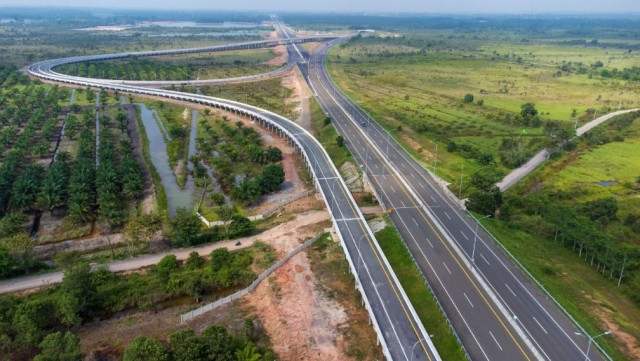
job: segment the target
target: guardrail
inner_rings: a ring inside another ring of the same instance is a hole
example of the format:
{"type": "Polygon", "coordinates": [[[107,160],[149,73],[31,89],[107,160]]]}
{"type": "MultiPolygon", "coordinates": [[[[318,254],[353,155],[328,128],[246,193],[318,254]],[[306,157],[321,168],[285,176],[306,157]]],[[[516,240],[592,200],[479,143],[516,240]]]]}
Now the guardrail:
{"type": "Polygon", "coordinates": [[[195,318],[242,297],[255,290],[258,285],[280,267],[294,256],[314,243],[328,232],[325,230],[298,246],[282,259],[270,267],[260,275],[248,287],[230,295],[217,300],[197,309],[188,312],[180,316],[181,323],[184,323],[195,318]]]}
{"type": "MultiPolygon", "coordinates": [[[[281,135],[286,137],[300,150],[313,177],[315,185],[326,203],[330,208],[330,204],[322,187],[317,173],[321,168],[316,169],[311,165],[315,162],[320,166],[317,158],[321,158],[325,165],[333,174],[337,175],[336,180],[345,192],[346,199],[350,204],[355,205],[355,201],[328,155],[319,141],[315,138],[305,129],[287,119],[272,112],[238,102],[194,94],[188,94],[174,91],[154,89],[111,83],[100,80],[62,75],[51,71],[51,67],[67,63],[91,60],[107,59],[107,57],[93,56],[89,57],[69,58],[42,62],[31,65],[28,69],[30,74],[45,80],[85,87],[92,87],[142,95],[153,96],[194,103],[217,108],[250,118],[260,122],[265,126],[274,128],[281,135]],[[312,151],[305,149],[305,143],[310,147],[312,151]]],[[[378,244],[374,242],[374,246],[391,277],[393,286],[398,290],[424,338],[427,333],[408,299],[399,282],[378,244]]],[[[369,313],[372,325],[376,333],[384,355],[388,360],[392,359],[388,346],[385,339],[385,334],[381,329],[368,297],[363,288],[359,286],[366,309],[369,313]]],[[[351,269],[356,276],[361,286],[361,277],[356,268],[347,247],[334,213],[330,212],[336,233],[344,250],[351,269]]],[[[373,238],[373,234],[359,209],[355,207],[355,216],[362,221],[368,235],[373,238]]],[[[289,43],[311,41],[317,41],[318,38],[310,38],[316,40],[294,39],[288,40],[289,43]]],[[[432,353],[439,359],[437,352],[428,338],[426,338],[432,353]]],[[[134,56],[130,54],[122,57],[134,56]]]]}

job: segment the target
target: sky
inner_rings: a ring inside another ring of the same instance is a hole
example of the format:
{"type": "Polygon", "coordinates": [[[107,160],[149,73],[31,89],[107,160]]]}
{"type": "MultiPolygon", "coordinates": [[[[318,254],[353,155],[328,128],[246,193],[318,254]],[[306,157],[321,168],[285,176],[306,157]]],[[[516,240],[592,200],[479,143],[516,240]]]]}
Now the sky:
{"type": "Polygon", "coordinates": [[[237,0],[233,1],[209,0],[110,0],[103,1],[71,0],[60,0],[53,2],[49,0],[0,0],[0,7],[12,6],[55,6],[127,8],[202,10],[242,10],[328,12],[405,13],[409,12],[430,13],[495,13],[524,14],[547,13],[640,13],[640,0],[482,0],[326,0],[315,1],[303,0],[237,0]]]}

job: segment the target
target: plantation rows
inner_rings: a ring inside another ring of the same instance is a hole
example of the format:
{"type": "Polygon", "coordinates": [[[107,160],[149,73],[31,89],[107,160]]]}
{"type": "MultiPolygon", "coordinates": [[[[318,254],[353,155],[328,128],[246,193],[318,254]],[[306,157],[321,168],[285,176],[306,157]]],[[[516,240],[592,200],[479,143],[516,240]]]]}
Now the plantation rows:
{"type": "MultiPolygon", "coordinates": [[[[68,103],[69,93],[66,89],[38,84],[27,80],[26,85],[16,84],[7,87],[0,94],[0,223],[0,279],[28,272],[39,266],[34,261],[31,251],[36,241],[29,236],[25,227],[31,223],[26,215],[31,214],[38,220],[40,211],[66,215],[64,220],[76,225],[86,224],[99,220],[102,226],[108,228],[121,226],[128,216],[129,202],[140,197],[144,188],[139,164],[133,154],[133,149],[127,134],[127,118],[123,109],[117,109],[109,116],[109,110],[101,116],[100,147],[96,155],[95,113],[94,109],[87,109],[81,115],[72,113],[67,115],[64,137],[59,139],[64,119],[62,104],[68,103]],[[59,143],[61,147],[54,161],[53,156],[54,146],[59,143]],[[110,116],[115,115],[117,129],[110,116]]],[[[5,80],[20,79],[20,75],[3,72],[2,76],[5,80]]],[[[80,107],[74,106],[75,111],[80,111],[80,107]]]]}
{"type": "Polygon", "coordinates": [[[194,71],[193,67],[186,65],[179,65],[168,62],[157,62],[146,59],[131,58],[124,62],[88,62],[64,65],[56,68],[56,71],[75,76],[105,79],[147,80],[180,80],[191,79],[192,75],[194,71]]]}
{"type": "MultiPolygon", "coordinates": [[[[50,198],[57,200],[48,205],[52,208],[66,206],[70,219],[78,223],[95,221],[100,215],[111,226],[121,226],[125,219],[126,202],[134,200],[142,195],[143,189],[141,171],[132,151],[132,146],[121,127],[120,134],[110,131],[111,120],[108,115],[101,115],[100,147],[98,154],[99,164],[96,169],[95,133],[85,125],[81,125],[77,141],[77,149],[75,160],[71,161],[66,157],[59,157],[50,170],[56,170],[55,185],[47,189],[55,189],[55,196],[50,198]],[[114,137],[122,138],[116,146],[113,141],[114,137]]],[[[123,110],[118,110],[117,118],[127,120],[123,110]]]]}
{"type": "Polygon", "coordinates": [[[0,216],[4,216],[9,211],[21,212],[33,208],[39,188],[39,183],[45,168],[32,156],[45,157],[50,154],[51,144],[55,141],[57,130],[57,118],[62,109],[59,103],[66,98],[66,93],[57,87],[52,87],[30,84],[21,90],[16,86],[8,88],[0,98],[0,124],[2,128],[0,132],[0,152],[2,156],[2,163],[0,167],[0,216]]]}

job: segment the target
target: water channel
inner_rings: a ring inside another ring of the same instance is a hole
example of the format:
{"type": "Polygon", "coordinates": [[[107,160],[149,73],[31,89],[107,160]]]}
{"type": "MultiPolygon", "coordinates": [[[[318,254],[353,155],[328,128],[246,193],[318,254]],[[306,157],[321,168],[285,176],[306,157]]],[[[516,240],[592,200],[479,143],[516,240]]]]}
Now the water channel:
{"type": "MultiPolygon", "coordinates": [[[[167,198],[169,217],[175,216],[177,208],[184,208],[191,209],[193,205],[194,179],[189,173],[184,189],[180,188],[169,162],[165,140],[165,136],[158,123],[159,117],[157,113],[154,109],[150,109],[144,104],[137,104],[140,108],[141,119],[143,123],[147,137],[151,160],[160,177],[167,198]]],[[[197,121],[198,113],[193,111],[191,122],[190,143],[189,142],[188,160],[195,152],[195,139],[197,132],[197,121]]],[[[189,161],[187,166],[190,173],[193,168],[193,164],[189,161]]]]}

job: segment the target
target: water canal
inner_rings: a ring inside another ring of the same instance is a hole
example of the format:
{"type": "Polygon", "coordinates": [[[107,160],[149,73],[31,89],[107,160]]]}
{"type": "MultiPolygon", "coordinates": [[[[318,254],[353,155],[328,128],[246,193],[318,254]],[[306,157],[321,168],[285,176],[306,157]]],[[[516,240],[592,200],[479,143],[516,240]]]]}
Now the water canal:
{"type": "MultiPolygon", "coordinates": [[[[167,198],[169,217],[175,216],[177,208],[184,208],[191,209],[193,205],[193,200],[194,184],[193,177],[189,174],[184,188],[180,188],[175,175],[170,165],[164,133],[160,128],[159,124],[159,117],[157,113],[154,109],[150,109],[144,104],[137,104],[140,109],[140,113],[148,141],[149,150],[152,163],[159,175],[167,198]]],[[[197,112],[194,111],[191,121],[191,127],[188,159],[195,153],[195,143],[197,120],[197,112]]],[[[188,169],[192,170],[193,166],[189,160],[188,169]]]]}

